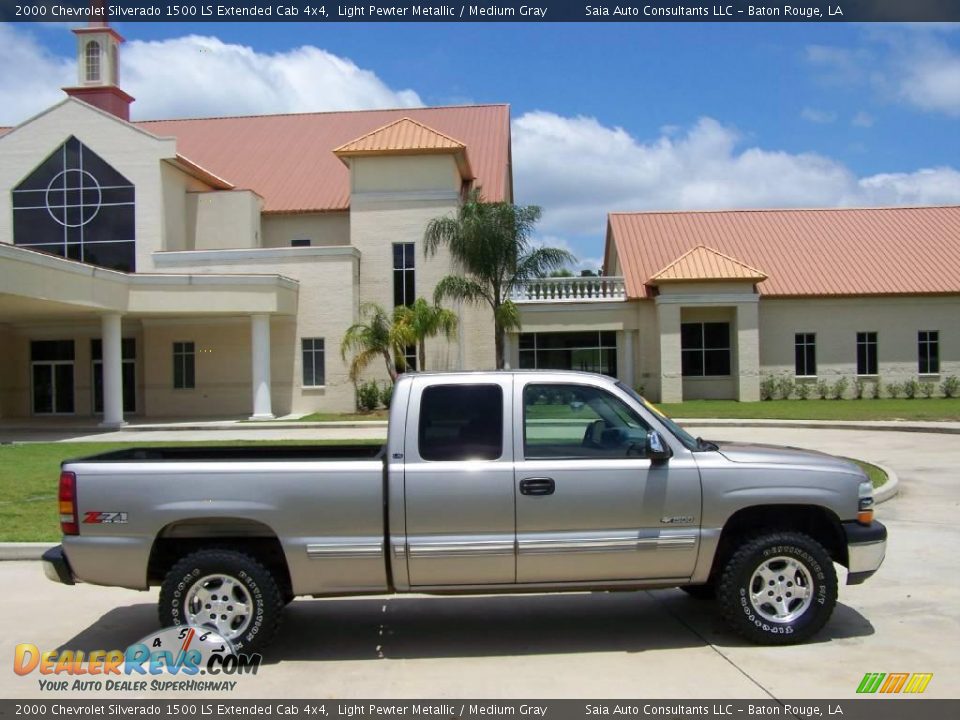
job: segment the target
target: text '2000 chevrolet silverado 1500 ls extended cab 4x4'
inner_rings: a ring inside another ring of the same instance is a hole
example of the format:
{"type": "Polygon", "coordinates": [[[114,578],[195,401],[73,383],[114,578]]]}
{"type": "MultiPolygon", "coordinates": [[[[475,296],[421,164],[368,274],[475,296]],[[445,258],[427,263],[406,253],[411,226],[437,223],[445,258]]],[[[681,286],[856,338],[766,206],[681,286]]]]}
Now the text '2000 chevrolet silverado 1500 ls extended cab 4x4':
{"type": "Polygon", "coordinates": [[[694,438],[625,385],[605,376],[572,372],[500,372],[403,375],[395,385],[386,446],[153,448],[122,450],[62,464],[59,500],[64,543],[45,555],[45,570],[51,579],[141,589],[160,584],[160,622],[166,626],[189,625],[213,629],[244,653],[264,646],[276,632],[284,604],[296,597],[400,593],[491,593],[642,589],[681,586],[695,595],[715,596],[729,625],[754,642],[780,644],[807,640],[829,620],[839,586],[833,563],[847,567],[847,584],[861,583],[879,568],[886,550],[886,528],[874,520],[872,484],[856,464],[815,452],[755,445],[715,444],[694,438]]]}

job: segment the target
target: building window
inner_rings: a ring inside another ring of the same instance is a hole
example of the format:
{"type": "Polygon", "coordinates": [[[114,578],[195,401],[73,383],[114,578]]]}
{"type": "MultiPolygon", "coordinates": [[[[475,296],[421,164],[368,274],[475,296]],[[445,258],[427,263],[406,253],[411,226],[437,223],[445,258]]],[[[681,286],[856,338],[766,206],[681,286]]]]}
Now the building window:
{"type": "Polygon", "coordinates": [[[577,370],[600,373],[613,377],[617,377],[617,348],[615,331],[587,331],[583,332],[548,333],[522,333],[519,338],[519,366],[523,369],[577,370]]]}
{"type": "Polygon", "coordinates": [[[73,340],[47,340],[30,342],[31,364],[32,406],[34,414],[72,414],[75,410],[74,385],[74,361],[75,353],[73,340]]]}
{"type": "Polygon", "coordinates": [[[706,322],[702,323],[681,323],[681,350],[682,372],[683,377],[729,376],[731,372],[730,325],[726,322],[706,322]]]}
{"type": "Polygon", "coordinates": [[[129,181],[74,137],[70,137],[12,190],[13,218],[13,240],[16,245],[61,256],[68,259],[126,272],[135,272],[135,188],[129,181]]]}
{"type": "MultiPolygon", "coordinates": [[[[121,338],[121,355],[122,359],[121,372],[122,405],[124,412],[131,413],[136,412],[136,340],[132,338],[121,338]]],[[[93,381],[93,409],[95,413],[103,413],[104,409],[103,349],[102,340],[97,338],[91,340],[91,358],[93,381]]]]}
{"type": "Polygon", "coordinates": [[[95,41],[89,41],[85,48],[85,68],[86,66],[85,78],[87,82],[99,82],[101,78],[101,48],[99,42],[95,41]]]}
{"type": "Polygon", "coordinates": [[[195,346],[194,342],[173,342],[173,385],[174,389],[191,389],[195,388],[195,346]]]}
{"type": "Polygon", "coordinates": [[[938,331],[919,331],[918,336],[918,370],[920,374],[939,374],[939,335],[938,331]]]}
{"type": "Polygon", "coordinates": [[[817,375],[816,362],[816,356],[815,333],[795,333],[795,374],[799,377],[812,377],[817,375]]]}
{"type": "Polygon", "coordinates": [[[302,362],[303,368],[302,383],[304,387],[316,387],[325,385],[325,351],[323,338],[302,338],[302,362]]]}
{"type": "Polygon", "coordinates": [[[499,385],[441,385],[428,386],[423,392],[420,407],[418,448],[421,459],[431,461],[495,460],[501,457],[503,449],[503,391],[499,385]]]}
{"type": "Polygon", "coordinates": [[[415,300],[415,243],[393,243],[393,260],[394,306],[412,306],[415,300]]]}
{"type": "Polygon", "coordinates": [[[404,359],[405,367],[401,370],[404,372],[416,372],[417,368],[417,345],[410,345],[405,348],[403,359],[404,359]]]}
{"type": "Polygon", "coordinates": [[[877,332],[857,332],[857,375],[878,375],[877,356],[877,332]]]}
{"type": "Polygon", "coordinates": [[[290,243],[291,247],[310,247],[312,243],[311,239],[307,238],[300,238],[296,239],[292,239],[290,243]]]}

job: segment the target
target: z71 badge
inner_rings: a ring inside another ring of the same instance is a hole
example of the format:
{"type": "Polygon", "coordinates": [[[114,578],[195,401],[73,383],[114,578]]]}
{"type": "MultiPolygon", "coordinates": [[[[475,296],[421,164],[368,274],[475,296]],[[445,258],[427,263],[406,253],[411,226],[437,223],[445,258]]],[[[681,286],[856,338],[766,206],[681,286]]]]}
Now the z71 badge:
{"type": "Polygon", "coordinates": [[[127,524],[128,521],[126,512],[106,512],[94,511],[85,513],[83,524],[127,524]]]}

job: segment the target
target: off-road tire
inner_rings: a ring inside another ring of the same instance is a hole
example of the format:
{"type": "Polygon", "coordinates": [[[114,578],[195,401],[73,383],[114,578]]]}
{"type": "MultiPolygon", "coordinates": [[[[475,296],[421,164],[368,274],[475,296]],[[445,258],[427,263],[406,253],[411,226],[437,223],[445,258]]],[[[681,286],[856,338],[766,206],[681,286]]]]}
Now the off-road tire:
{"type": "Polygon", "coordinates": [[[797,532],[780,532],[756,536],[743,542],[727,562],[721,574],[717,597],[724,618],[735,631],[752,642],[765,645],[785,645],[803,642],[821,630],[830,617],[836,604],[838,586],[836,574],[830,555],[821,544],[808,535],[797,532]],[[778,557],[786,557],[799,561],[809,572],[811,583],[809,604],[801,614],[787,622],[771,621],[761,615],[751,601],[751,580],[763,563],[778,557]]]}
{"type": "Polygon", "coordinates": [[[680,589],[693,598],[700,600],[715,600],[717,590],[714,583],[711,582],[704,584],[680,586],[680,589]]]}
{"type": "Polygon", "coordinates": [[[246,589],[252,603],[251,620],[241,635],[230,640],[235,651],[244,653],[261,652],[272,640],[278,629],[284,605],[278,585],[271,572],[256,559],[242,552],[222,549],[208,549],[191,553],[175,563],[166,576],[161,587],[158,606],[160,622],[163,627],[178,626],[187,624],[184,606],[185,596],[195,581],[207,575],[219,574],[228,576],[246,589]]]}

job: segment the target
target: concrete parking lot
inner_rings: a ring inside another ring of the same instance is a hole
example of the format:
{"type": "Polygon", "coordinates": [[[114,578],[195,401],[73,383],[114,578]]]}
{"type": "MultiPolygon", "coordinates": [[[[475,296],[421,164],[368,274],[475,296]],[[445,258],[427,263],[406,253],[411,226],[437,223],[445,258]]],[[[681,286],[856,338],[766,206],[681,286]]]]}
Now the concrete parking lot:
{"type": "MultiPolygon", "coordinates": [[[[818,698],[851,697],[865,672],[934,672],[926,697],[960,697],[960,530],[956,518],[960,505],[960,436],[919,433],[730,427],[691,429],[709,438],[786,444],[860,458],[895,468],[901,480],[900,496],[879,507],[878,517],[890,527],[890,546],[885,564],[874,578],[861,586],[841,587],[839,604],[831,622],[813,642],[800,646],[767,649],[748,645],[729,632],[711,604],[695,601],[679,591],[442,598],[418,597],[297,600],[288,609],[283,629],[258,676],[241,678],[230,697],[397,697],[818,698]]],[[[45,581],[36,562],[0,562],[0,657],[11,661],[16,643],[31,642],[42,648],[119,649],[156,629],[155,594],[87,586],[65,587],[45,581]]],[[[40,697],[37,675],[17,677],[8,666],[0,670],[0,697],[40,697]]]]}

